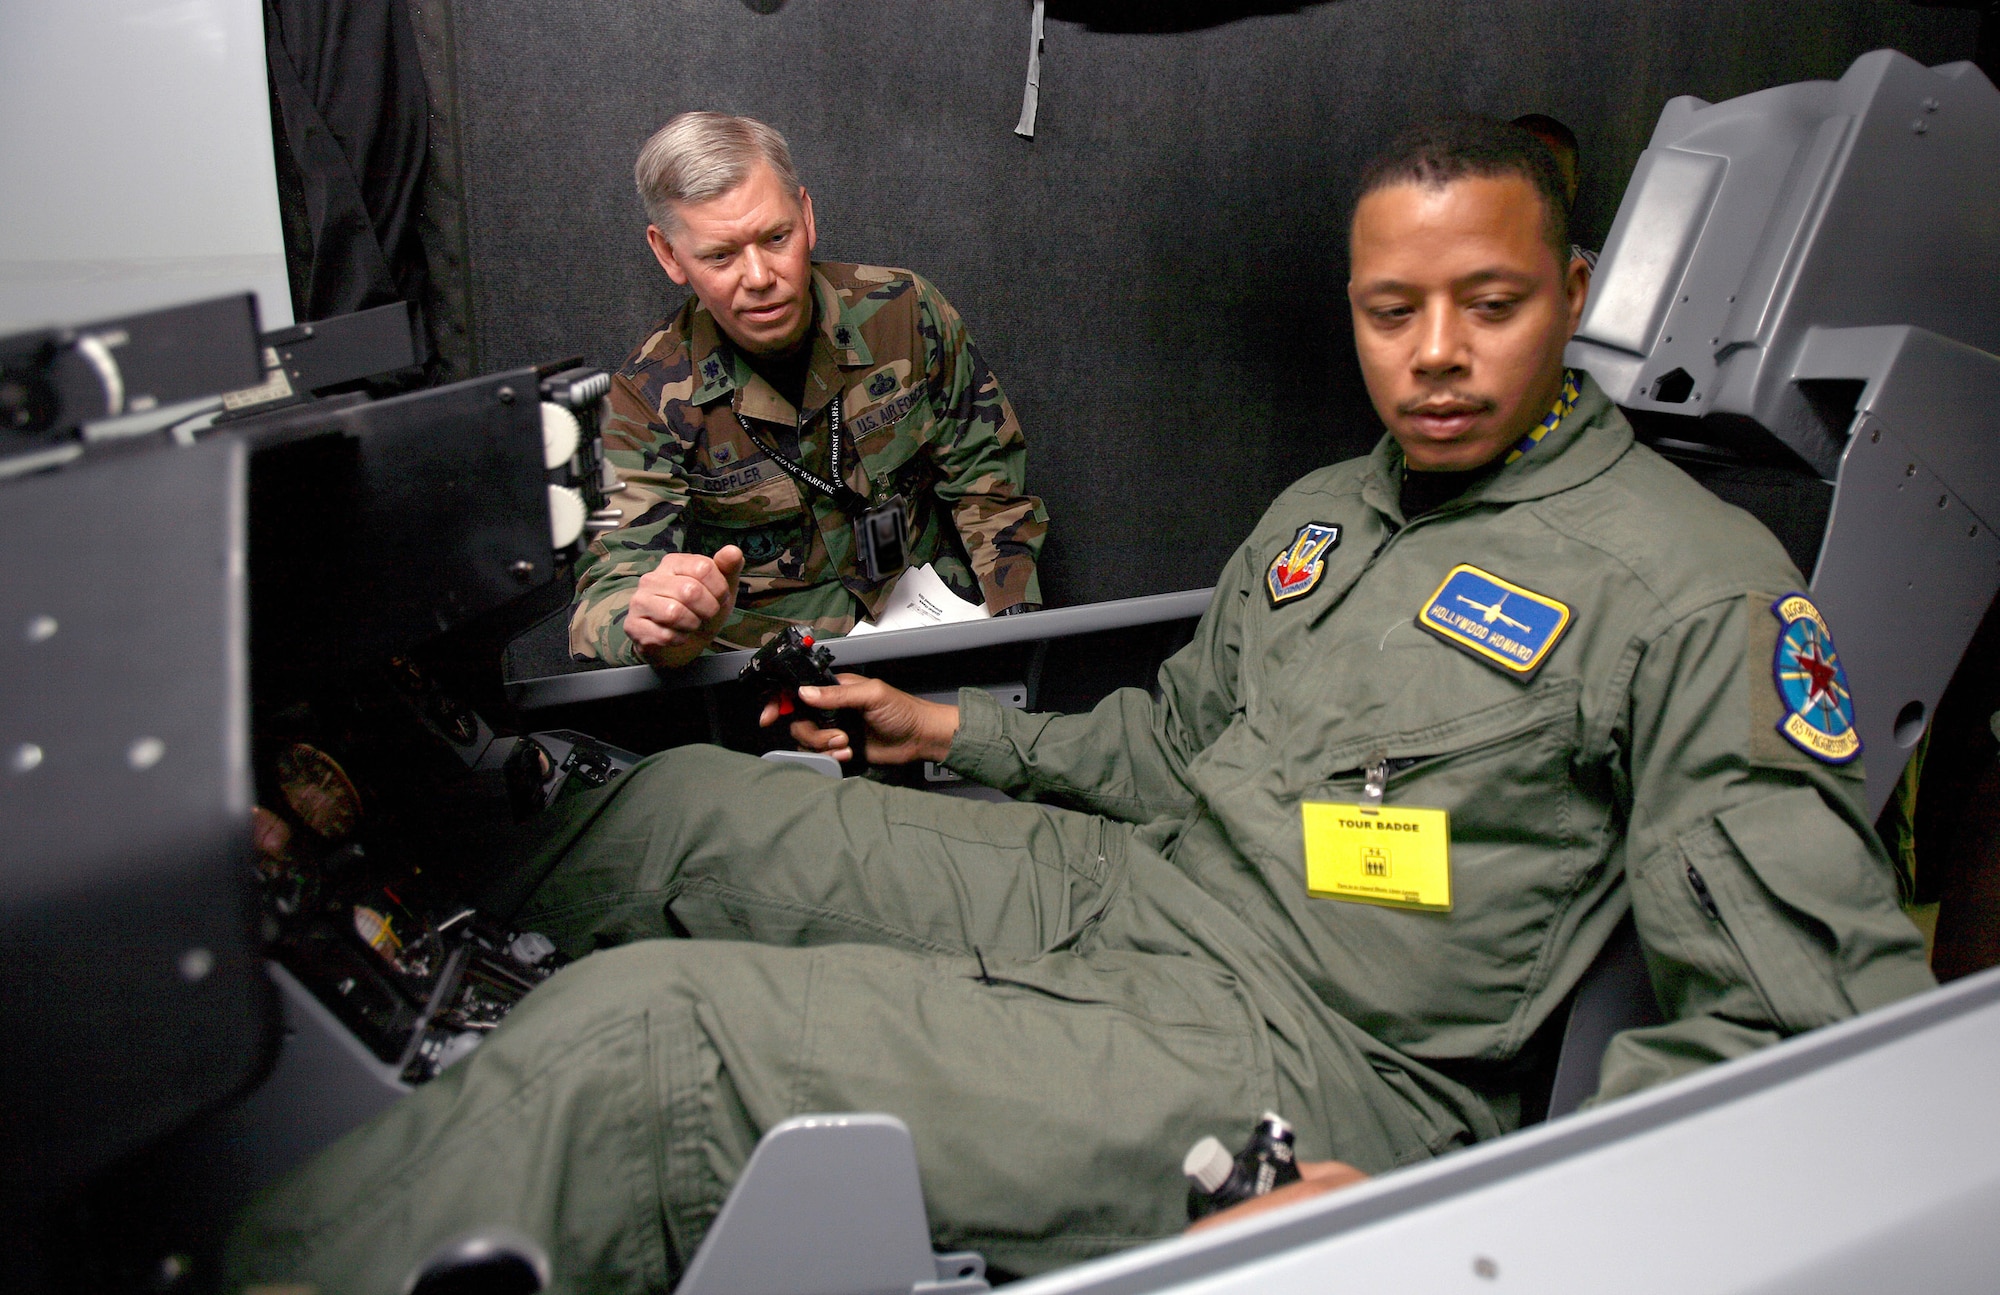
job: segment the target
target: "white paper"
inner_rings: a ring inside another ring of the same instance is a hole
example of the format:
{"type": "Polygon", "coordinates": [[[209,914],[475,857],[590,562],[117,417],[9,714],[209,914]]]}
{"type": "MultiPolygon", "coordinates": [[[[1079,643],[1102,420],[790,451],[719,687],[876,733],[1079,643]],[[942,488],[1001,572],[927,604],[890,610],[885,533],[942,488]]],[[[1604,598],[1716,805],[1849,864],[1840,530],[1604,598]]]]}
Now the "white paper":
{"type": "Polygon", "coordinates": [[[974,605],[955,595],[928,563],[905,571],[891,588],[888,600],[875,622],[860,621],[849,632],[849,637],[876,632],[990,619],[991,613],[984,603],[974,605]]]}

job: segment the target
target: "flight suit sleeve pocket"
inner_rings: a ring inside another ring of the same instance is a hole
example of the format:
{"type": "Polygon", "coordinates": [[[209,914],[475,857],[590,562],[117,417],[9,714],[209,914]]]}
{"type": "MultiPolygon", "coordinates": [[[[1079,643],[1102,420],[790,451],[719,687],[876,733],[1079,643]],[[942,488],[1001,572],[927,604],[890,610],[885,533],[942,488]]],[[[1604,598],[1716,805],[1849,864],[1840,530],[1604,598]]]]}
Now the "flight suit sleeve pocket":
{"type": "Polygon", "coordinates": [[[1918,933],[1897,902],[1893,880],[1886,865],[1826,803],[1816,789],[1804,785],[1719,814],[1717,821],[1736,849],[1783,908],[1800,918],[1852,1009],[1862,1011],[1932,987],[1918,933]]]}
{"type": "Polygon", "coordinates": [[[1851,900],[1840,892],[1852,887],[1839,874],[1856,869],[1855,855],[1867,856],[1842,823],[1828,814],[1811,788],[1798,788],[1731,809],[1679,839],[1689,903],[1707,919],[1711,939],[1732,945],[1746,973],[1779,1024],[1789,1033],[1809,1030],[1852,1015],[1855,1009],[1841,982],[1838,965],[1841,917],[1851,900]]]}

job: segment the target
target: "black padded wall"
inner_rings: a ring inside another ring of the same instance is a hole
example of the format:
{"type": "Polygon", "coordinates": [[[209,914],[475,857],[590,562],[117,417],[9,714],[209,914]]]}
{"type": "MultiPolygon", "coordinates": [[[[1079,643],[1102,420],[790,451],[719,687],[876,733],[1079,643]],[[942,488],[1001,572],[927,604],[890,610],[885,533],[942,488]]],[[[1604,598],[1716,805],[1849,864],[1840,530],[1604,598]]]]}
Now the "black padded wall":
{"type": "Polygon", "coordinates": [[[1314,466],[1363,452],[1378,435],[1352,356],[1343,286],[1346,190],[1363,159],[1412,117],[1452,110],[1552,114],[1575,128],[1584,154],[1578,237],[1601,241],[1632,165],[1666,99],[1687,92],[1713,101],[1790,80],[1837,77],[1860,52],[1892,45],[1929,64],[1971,56],[1976,17],[1885,0],[1340,0],[1311,4],[1050,0],[1036,138],[1013,135],[1027,64],[1030,3],[1008,0],[453,0],[453,60],[478,368],[486,370],[580,352],[609,367],[680,301],[648,254],[629,166],[643,138],[676,111],[697,106],[758,116],[786,132],[817,206],[821,257],[911,266],[933,279],[962,312],[1020,412],[1031,441],[1031,482],[1053,514],[1044,585],[1054,601],[1071,603],[1206,585],[1277,490],[1314,466]]]}

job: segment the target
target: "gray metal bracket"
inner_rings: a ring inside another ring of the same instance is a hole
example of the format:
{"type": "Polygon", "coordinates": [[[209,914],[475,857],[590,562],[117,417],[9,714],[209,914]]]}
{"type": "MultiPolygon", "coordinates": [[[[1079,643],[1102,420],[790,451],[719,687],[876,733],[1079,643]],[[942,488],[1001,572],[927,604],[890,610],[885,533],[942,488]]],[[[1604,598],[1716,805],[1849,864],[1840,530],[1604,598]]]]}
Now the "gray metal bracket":
{"type": "Polygon", "coordinates": [[[913,1141],[906,1125],[891,1115],[868,1113],[801,1116],[780,1123],[764,1134],[676,1289],[678,1295],[968,1295],[989,1290],[982,1257],[972,1252],[936,1254],[932,1251],[913,1141]]]}
{"type": "Polygon", "coordinates": [[[1914,327],[1813,330],[1802,351],[1797,379],[1855,379],[1865,382],[1840,468],[1833,509],[1812,580],[1812,595],[1832,625],[1853,693],[1871,816],[1880,813],[2000,584],[2000,462],[1994,455],[1995,410],[2000,408],[2000,358],[1914,327]]]}

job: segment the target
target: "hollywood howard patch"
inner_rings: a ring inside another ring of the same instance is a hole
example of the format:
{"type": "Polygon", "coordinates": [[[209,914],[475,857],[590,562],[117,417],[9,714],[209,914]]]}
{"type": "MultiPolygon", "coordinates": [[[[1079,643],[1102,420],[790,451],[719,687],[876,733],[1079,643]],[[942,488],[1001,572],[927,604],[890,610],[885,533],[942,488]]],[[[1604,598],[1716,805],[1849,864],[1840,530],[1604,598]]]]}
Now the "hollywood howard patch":
{"type": "Polygon", "coordinates": [[[1525,681],[1534,677],[1571,621],[1571,608],[1558,600],[1529,590],[1467,564],[1456,565],[1414,618],[1418,626],[1486,664],[1525,681]]]}
{"type": "Polygon", "coordinates": [[[1273,607],[1307,594],[1318,584],[1325,571],[1325,555],[1339,544],[1340,526],[1310,521],[1298,529],[1291,544],[1274,558],[1267,572],[1267,590],[1273,607]]]}
{"type": "Polygon", "coordinates": [[[1847,764],[1859,756],[1862,744],[1855,727],[1851,694],[1828,627],[1816,606],[1804,594],[1793,593],[1779,599],[1770,606],[1780,625],[1771,671],[1784,713],[1776,730],[1805,753],[1828,764],[1847,764]]]}

